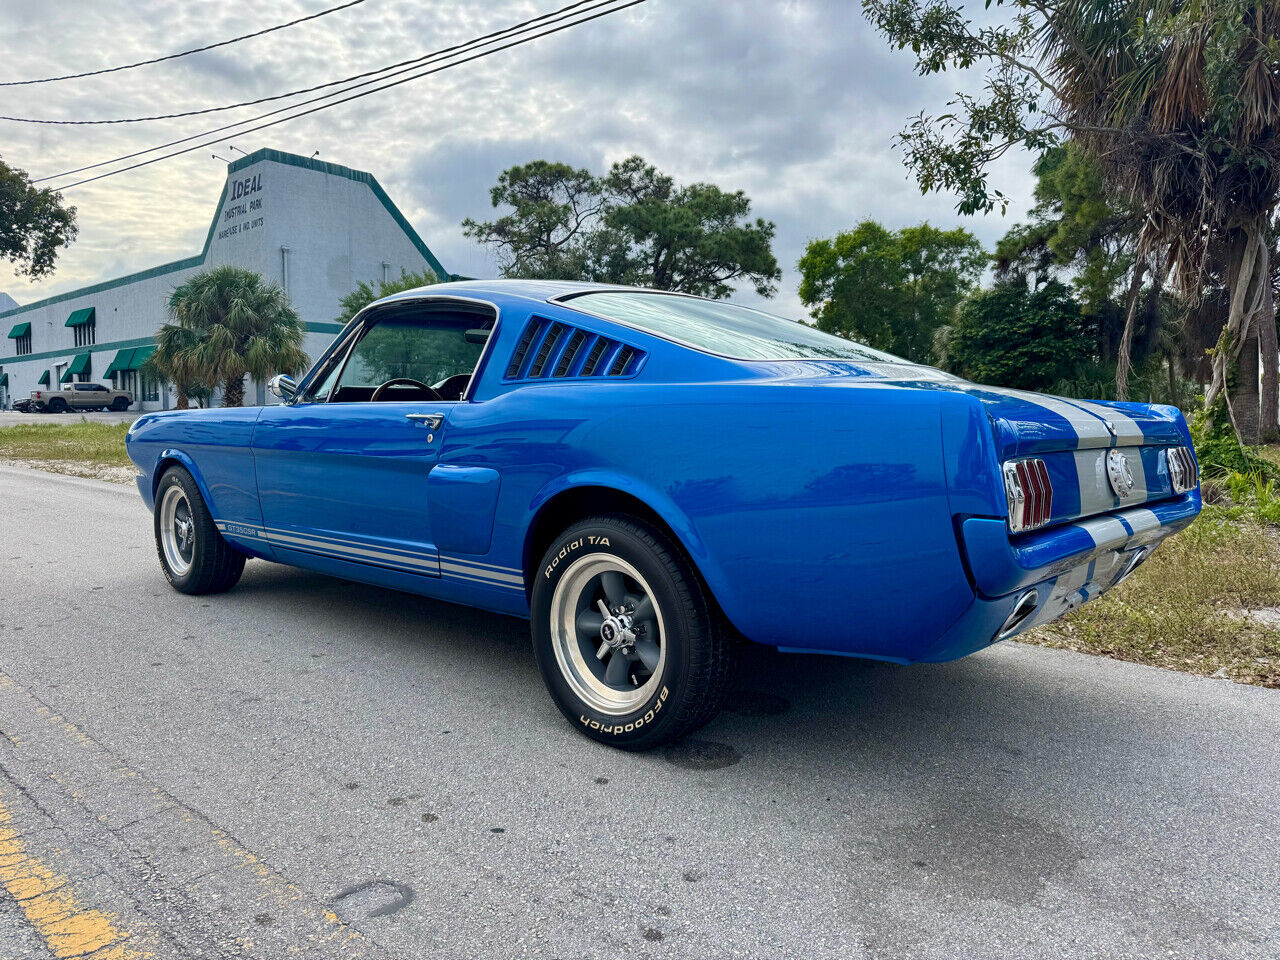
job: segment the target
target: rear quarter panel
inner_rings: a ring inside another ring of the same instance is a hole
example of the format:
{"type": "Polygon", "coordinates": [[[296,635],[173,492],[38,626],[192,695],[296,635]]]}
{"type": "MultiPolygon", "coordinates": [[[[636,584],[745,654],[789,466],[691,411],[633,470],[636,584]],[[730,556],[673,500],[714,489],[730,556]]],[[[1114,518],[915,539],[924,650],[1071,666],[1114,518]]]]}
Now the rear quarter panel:
{"type": "Polygon", "coordinates": [[[494,556],[521,559],[526,533],[539,507],[561,491],[577,486],[605,485],[633,494],[653,508],[677,533],[731,622],[751,640],[793,648],[831,650],[901,660],[916,659],[921,649],[936,640],[974,599],[959,558],[948,501],[937,396],[883,385],[827,386],[747,380],[715,383],[551,382],[526,385],[457,410],[440,460],[494,469],[503,478],[494,527],[494,556]]]}

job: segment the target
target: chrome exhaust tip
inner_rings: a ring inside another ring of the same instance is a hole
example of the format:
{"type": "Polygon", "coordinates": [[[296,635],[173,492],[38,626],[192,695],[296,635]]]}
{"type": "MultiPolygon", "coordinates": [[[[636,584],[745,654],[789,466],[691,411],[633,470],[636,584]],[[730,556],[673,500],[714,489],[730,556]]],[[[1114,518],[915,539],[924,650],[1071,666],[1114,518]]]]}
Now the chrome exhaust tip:
{"type": "Polygon", "coordinates": [[[1130,576],[1147,558],[1150,555],[1151,549],[1144,547],[1138,549],[1131,558],[1123,572],[1113,583],[1113,587],[1117,586],[1130,576]]]}
{"type": "Polygon", "coordinates": [[[1036,609],[1039,599],[1037,590],[1033,588],[1023,593],[1015,604],[1013,609],[995,637],[995,641],[1002,641],[1014,635],[1021,628],[1036,609]]]}

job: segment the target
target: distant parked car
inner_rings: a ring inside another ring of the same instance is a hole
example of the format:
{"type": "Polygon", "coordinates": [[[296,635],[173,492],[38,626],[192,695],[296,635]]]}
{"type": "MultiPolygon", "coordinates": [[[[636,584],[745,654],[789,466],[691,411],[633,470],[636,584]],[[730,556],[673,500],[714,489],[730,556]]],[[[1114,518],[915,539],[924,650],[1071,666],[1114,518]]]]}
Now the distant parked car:
{"type": "Polygon", "coordinates": [[[13,402],[12,406],[12,410],[16,412],[32,412],[33,408],[33,401],[30,399],[20,399],[13,402]]]}
{"type": "MultiPolygon", "coordinates": [[[[979,385],[756,310],[672,293],[585,284],[509,280],[442,284],[380,300],[355,317],[299,384],[280,376],[271,381],[279,406],[145,413],[125,441],[152,519],[162,571],[175,590],[200,595],[233,587],[251,556],[531,619],[534,652],[550,694],[572,724],[591,738],[629,749],[645,749],[686,734],[714,716],[725,691],[737,636],[790,651],[844,654],[902,663],[952,661],[1060,616],[1121,582],[1166,538],[1193,521],[1201,507],[1196,461],[1184,416],[1173,406],[1079,401],[979,385]]],[[[471,636],[491,657],[508,654],[486,636],[471,636]]]]}
{"type": "Polygon", "coordinates": [[[123,390],[115,390],[99,383],[69,383],[55,391],[47,390],[32,391],[30,401],[36,411],[60,413],[72,410],[110,410],[118,412],[126,411],[133,402],[133,394],[123,390]]]}

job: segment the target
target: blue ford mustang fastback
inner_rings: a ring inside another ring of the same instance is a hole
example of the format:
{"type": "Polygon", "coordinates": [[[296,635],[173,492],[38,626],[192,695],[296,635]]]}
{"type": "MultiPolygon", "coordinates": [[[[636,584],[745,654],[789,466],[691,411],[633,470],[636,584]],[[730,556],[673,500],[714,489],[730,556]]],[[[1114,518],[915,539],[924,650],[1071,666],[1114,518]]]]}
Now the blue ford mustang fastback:
{"type": "Polygon", "coordinates": [[[553,698],[570,721],[589,736],[630,750],[648,748],[694,730],[718,710],[740,637],[789,651],[845,654],[903,663],[950,661],[1054,619],[1120,582],[1166,537],[1190,523],[1201,509],[1197,470],[1185,419],[1175,407],[1078,401],[977,385],[756,310],[675,294],[602,285],[516,281],[445,283],[385,298],[359,313],[302,380],[273,379],[279,406],[153,413],[136,420],[126,442],[153,520],[161,566],[174,588],[194,595],[230,589],[250,556],[531,619],[536,657],[553,698]]]}

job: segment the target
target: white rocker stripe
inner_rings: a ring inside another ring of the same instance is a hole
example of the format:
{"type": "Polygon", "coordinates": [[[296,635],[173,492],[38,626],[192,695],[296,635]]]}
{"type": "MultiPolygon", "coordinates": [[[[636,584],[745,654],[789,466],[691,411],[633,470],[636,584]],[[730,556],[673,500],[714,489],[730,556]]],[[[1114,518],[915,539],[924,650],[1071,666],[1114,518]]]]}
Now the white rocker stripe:
{"type": "Polygon", "coordinates": [[[521,568],[517,568],[487,563],[451,556],[441,555],[441,560],[444,561],[493,570],[523,576],[523,572],[521,568]]]}
{"type": "Polygon", "coordinates": [[[469,574],[450,571],[443,574],[447,578],[469,583],[477,583],[492,587],[499,587],[524,593],[524,583],[517,584],[501,582],[469,574]]]}
{"type": "Polygon", "coordinates": [[[338,556],[368,558],[391,564],[397,564],[434,571],[439,568],[435,560],[409,556],[370,548],[341,545],[312,538],[276,533],[272,533],[270,541],[306,547],[316,551],[330,552],[338,556]]]}
{"type": "Polygon", "coordinates": [[[306,532],[291,529],[271,528],[264,528],[269,538],[276,537],[298,537],[344,548],[371,549],[390,555],[399,555],[408,558],[420,558],[422,553],[413,549],[379,544],[371,544],[367,542],[339,536],[306,532]]]}
{"type": "Polygon", "coordinates": [[[386,549],[347,539],[323,535],[312,535],[236,522],[214,520],[218,530],[231,536],[249,539],[263,539],[285,546],[291,546],[342,559],[376,561],[386,566],[408,568],[414,572],[447,573],[451,578],[524,591],[524,578],[515,569],[444,557],[429,558],[397,548],[386,549]]]}
{"type": "Polygon", "coordinates": [[[440,568],[454,573],[519,586],[522,590],[524,586],[523,577],[514,575],[481,570],[464,565],[442,558],[440,562],[440,568]]]}

